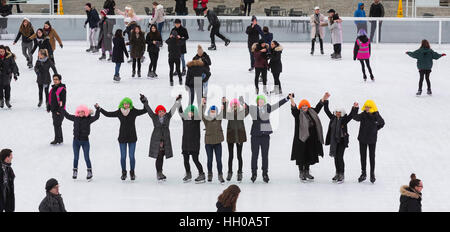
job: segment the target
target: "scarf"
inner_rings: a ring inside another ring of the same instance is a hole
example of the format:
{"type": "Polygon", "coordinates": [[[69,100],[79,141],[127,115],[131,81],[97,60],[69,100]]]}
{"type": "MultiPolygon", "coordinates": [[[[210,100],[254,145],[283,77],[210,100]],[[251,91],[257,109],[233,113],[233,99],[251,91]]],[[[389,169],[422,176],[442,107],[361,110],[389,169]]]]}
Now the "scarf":
{"type": "Polygon", "coordinates": [[[159,117],[159,121],[161,125],[164,123],[164,117],[159,117]]]}
{"type": "Polygon", "coordinates": [[[300,141],[304,142],[308,139],[310,135],[309,132],[309,128],[310,126],[314,126],[317,131],[318,140],[319,140],[322,145],[323,143],[323,132],[321,123],[319,118],[317,114],[314,110],[308,109],[307,113],[301,110],[300,109],[299,120],[299,137],[300,141]]]}
{"type": "Polygon", "coordinates": [[[122,113],[125,117],[129,115],[128,114],[130,113],[130,108],[127,109],[121,108],[120,109],[122,113]]]}
{"type": "Polygon", "coordinates": [[[315,22],[316,26],[315,27],[316,31],[316,35],[320,33],[319,31],[320,25],[319,26],[320,22],[319,14],[315,14],[315,22]]]}
{"type": "Polygon", "coordinates": [[[48,57],[46,57],[42,59],[41,58],[37,59],[41,62],[46,62],[48,59],[48,57]]]}

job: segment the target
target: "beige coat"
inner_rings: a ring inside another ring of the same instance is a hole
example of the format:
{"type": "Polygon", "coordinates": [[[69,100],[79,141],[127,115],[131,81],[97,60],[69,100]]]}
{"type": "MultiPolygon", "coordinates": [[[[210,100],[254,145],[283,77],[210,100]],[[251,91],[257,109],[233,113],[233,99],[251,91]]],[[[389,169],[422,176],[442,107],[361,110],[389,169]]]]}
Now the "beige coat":
{"type": "MultiPolygon", "coordinates": [[[[324,34],[325,32],[323,27],[328,25],[328,24],[327,20],[323,14],[319,14],[319,26],[320,24],[319,31],[320,36],[323,40],[324,36],[324,34]]],[[[315,14],[312,14],[310,17],[311,32],[310,30],[311,39],[314,39],[315,37],[316,29],[315,18],[315,14]]]]}
{"type": "Polygon", "coordinates": [[[156,8],[154,17],[150,20],[150,24],[160,23],[165,21],[165,12],[163,7],[160,3],[156,8]]]}

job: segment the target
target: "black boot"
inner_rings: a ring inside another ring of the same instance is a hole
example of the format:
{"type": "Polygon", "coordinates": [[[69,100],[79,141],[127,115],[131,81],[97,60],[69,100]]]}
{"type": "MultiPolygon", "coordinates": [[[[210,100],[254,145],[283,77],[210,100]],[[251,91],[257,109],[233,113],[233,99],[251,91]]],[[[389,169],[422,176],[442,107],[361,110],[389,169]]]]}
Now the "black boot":
{"type": "Polygon", "coordinates": [[[9,101],[9,99],[8,101],[7,99],[5,103],[8,108],[11,108],[12,107],[9,101]]]}
{"type": "Polygon", "coordinates": [[[87,51],[85,52],[89,52],[93,51],[94,46],[90,46],[90,48],[85,50],[87,51]]]}
{"type": "Polygon", "coordinates": [[[269,172],[265,171],[263,173],[263,181],[266,183],[268,183],[270,179],[269,178],[268,173],[269,172]]]}
{"type": "Polygon", "coordinates": [[[253,183],[255,182],[257,178],[257,174],[256,173],[252,173],[251,180],[253,183]]]}
{"type": "Polygon", "coordinates": [[[0,101],[0,108],[4,108],[4,101],[2,98],[0,101]]]}
{"type": "Polygon", "coordinates": [[[38,107],[41,107],[42,105],[42,99],[40,99],[38,105],[38,107]]]}
{"type": "Polygon", "coordinates": [[[214,45],[210,45],[212,46],[208,47],[208,50],[216,50],[216,46],[214,45]]]}
{"type": "Polygon", "coordinates": [[[135,174],[134,170],[131,170],[130,173],[130,178],[133,182],[134,181],[136,177],[135,174]]]}
{"type": "Polygon", "coordinates": [[[128,171],[124,170],[122,172],[121,180],[126,180],[127,176],[127,172],[128,171]]]}
{"type": "Polygon", "coordinates": [[[225,41],[225,46],[228,46],[229,45],[231,41],[228,39],[225,41]]]}
{"type": "Polygon", "coordinates": [[[102,53],[101,58],[100,56],[99,60],[103,60],[106,59],[106,54],[104,53],[102,53]]]}
{"type": "Polygon", "coordinates": [[[132,72],[132,76],[134,79],[136,72],[134,69],[132,72]]]}
{"type": "Polygon", "coordinates": [[[358,177],[358,182],[360,182],[360,183],[364,181],[365,181],[367,176],[366,177],[366,173],[364,170],[359,178],[358,177]]]}
{"type": "Polygon", "coordinates": [[[73,174],[72,178],[74,179],[78,179],[77,178],[78,171],[77,168],[74,168],[73,170],[73,174]]]}
{"type": "Polygon", "coordinates": [[[234,172],[228,172],[226,180],[229,181],[232,179],[233,173],[234,172]]]}
{"type": "Polygon", "coordinates": [[[376,174],[372,173],[370,175],[370,182],[373,183],[376,181],[375,175],[376,174]]]}
{"type": "Polygon", "coordinates": [[[314,50],[315,44],[315,39],[313,39],[311,43],[311,50],[310,54],[313,55],[314,53],[315,48],[314,50]]]}

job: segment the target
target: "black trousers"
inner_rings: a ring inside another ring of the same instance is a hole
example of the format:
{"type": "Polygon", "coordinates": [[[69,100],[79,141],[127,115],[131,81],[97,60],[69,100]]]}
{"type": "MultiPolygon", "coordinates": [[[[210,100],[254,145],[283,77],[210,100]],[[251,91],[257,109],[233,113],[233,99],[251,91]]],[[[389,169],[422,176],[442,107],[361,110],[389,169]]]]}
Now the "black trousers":
{"type": "Polygon", "coordinates": [[[341,53],[341,49],[342,45],[340,44],[334,44],[333,46],[334,52],[336,55],[340,55],[341,53]]]}
{"type": "Polygon", "coordinates": [[[133,72],[137,71],[136,70],[136,64],[137,62],[138,73],[140,73],[141,69],[141,58],[133,58],[132,67],[133,72]]]}
{"type": "Polygon", "coordinates": [[[316,35],[316,37],[312,39],[311,47],[311,51],[315,51],[314,50],[316,39],[318,36],[319,38],[320,48],[322,52],[323,50],[323,39],[319,36],[321,35],[316,35]]]}
{"type": "Polygon", "coordinates": [[[263,81],[263,85],[266,86],[267,84],[267,68],[255,68],[255,79],[254,81],[256,90],[257,89],[259,89],[259,77],[261,76],[263,81]]]}
{"type": "Polygon", "coordinates": [[[49,87],[49,85],[44,85],[46,86],[39,84],[38,83],[39,95],[39,101],[42,101],[43,100],[43,96],[41,95],[45,94],[46,103],[48,103],[49,87]],[[45,89],[45,93],[44,91],[45,89]]]}
{"type": "Polygon", "coordinates": [[[55,112],[52,112],[52,116],[54,129],[54,133],[55,135],[54,140],[57,142],[63,142],[62,121],[63,123],[64,117],[63,115],[59,113],[59,114],[55,112]]]}
{"type": "Polygon", "coordinates": [[[274,83],[276,87],[277,85],[280,90],[281,88],[281,83],[279,77],[280,79],[280,73],[272,73],[274,79],[274,83]]]}
{"type": "MultiPolygon", "coordinates": [[[[375,35],[375,33],[377,25],[376,21],[371,21],[370,24],[371,22],[371,26],[370,41],[372,42],[375,35]]],[[[381,31],[382,21],[380,21],[379,24],[379,29],[378,38],[379,40],[377,41],[381,41],[381,31]]]]}
{"type": "Polygon", "coordinates": [[[369,59],[365,59],[363,60],[359,60],[361,65],[362,72],[364,76],[365,77],[366,77],[365,66],[366,65],[369,71],[369,74],[372,75],[372,70],[370,65],[370,61],[369,59]]]}
{"type": "Polygon", "coordinates": [[[431,90],[431,83],[429,78],[430,76],[431,70],[419,70],[420,77],[419,84],[419,89],[421,92],[424,78],[425,77],[427,84],[427,89],[430,90],[431,90]]]}
{"type": "Polygon", "coordinates": [[[227,41],[228,39],[220,33],[220,23],[219,25],[213,26],[212,26],[210,34],[211,41],[211,45],[214,45],[215,47],[215,36],[216,36],[223,40],[223,41],[227,41]]]}
{"type": "Polygon", "coordinates": [[[155,164],[157,172],[162,172],[163,170],[163,165],[165,153],[163,148],[159,151],[155,164]]]}
{"type": "Polygon", "coordinates": [[[255,61],[253,52],[251,51],[251,47],[252,46],[248,47],[248,49],[250,56],[251,68],[254,68],[254,65],[255,61]]]}
{"type": "Polygon", "coordinates": [[[9,84],[7,85],[0,85],[0,100],[4,100],[8,101],[10,100],[10,96],[11,88],[9,84]]]}
{"type": "Polygon", "coordinates": [[[187,173],[190,173],[191,171],[189,160],[190,158],[188,157],[192,156],[192,161],[193,159],[194,163],[198,170],[199,174],[203,174],[203,168],[200,162],[199,161],[199,154],[195,154],[191,153],[192,154],[183,154],[184,159],[184,163],[185,169],[187,173]]]}
{"type": "Polygon", "coordinates": [[[244,15],[250,16],[251,8],[251,4],[253,3],[243,3],[245,4],[244,7],[244,15]]]}
{"type": "Polygon", "coordinates": [[[169,57],[169,64],[170,70],[169,74],[170,78],[170,82],[173,82],[173,78],[174,68],[176,68],[176,71],[178,75],[180,81],[181,79],[182,81],[182,72],[180,70],[180,59],[170,59],[169,57]]]}
{"type": "Polygon", "coordinates": [[[376,144],[364,144],[360,142],[360,147],[361,165],[361,169],[363,173],[366,173],[366,168],[367,152],[367,148],[369,148],[370,169],[370,173],[373,174],[375,173],[375,156],[376,144]]]}
{"type": "Polygon", "coordinates": [[[270,141],[270,136],[268,135],[263,135],[261,136],[252,136],[251,139],[251,147],[252,153],[251,164],[252,174],[256,174],[257,172],[258,166],[258,162],[259,152],[261,148],[262,160],[262,168],[263,172],[267,172],[268,170],[268,157],[270,141]]]}
{"type": "Polygon", "coordinates": [[[229,158],[228,161],[228,171],[230,174],[233,170],[234,149],[234,144],[236,144],[237,151],[238,167],[238,173],[242,173],[243,160],[242,159],[242,152],[243,144],[235,143],[228,143],[229,158]]]}
{"type": "Polygon", "coordinates": [[[156,72],[157,64],[159,56],[159,52],[149,52],[150,62],[149,68],[149,72],[156,72]]]}
{"type": "MultiPolygon", "coordinates": [[[[200,30],[203,30],[204,26],[204,20],[200,19],[198,19],[197,22],[198,25],[200,30]]],[[[204,8],[200,8],[202,9],[195,9],[196,16],[203,16],[204,8]]]]}
{"type": "Polygon", "coordinates": [[[338,142],[336,150],[336,154],[334,158],[335,163],[336,173],[340,173],[343,174],[345,169],[344,156],[345,151],[346,147],[343,144],[339,143],[338,142]]]}

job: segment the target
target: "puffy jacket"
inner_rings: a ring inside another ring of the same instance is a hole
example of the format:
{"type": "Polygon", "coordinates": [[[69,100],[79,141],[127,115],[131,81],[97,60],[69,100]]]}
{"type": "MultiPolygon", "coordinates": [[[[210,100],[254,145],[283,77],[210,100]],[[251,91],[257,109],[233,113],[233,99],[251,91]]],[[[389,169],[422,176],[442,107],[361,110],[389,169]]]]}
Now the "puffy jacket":
{"type": "Polygon", "coordinates": [[[407,52],[408,55],[413,58],[417,59],[417,68],[420,70],[431,70],[433,65],[433,60],[436,60],[442,57],[442,54],[440,54],[436,52],[429,48],[419,48],[419,49],[413,52],[407,52]]]}
{"type": "Polygon", "coordinates": [[[90,125],[94,122],[99,119],[100,114],[100,110],[97,109],[94,116],[89,115],[86,117],[77,117],[74,115],[69,114],[65,109],[61,109],[62,112],[65,117],[69,120],[74,122],[74,127],[73,131],[74,139],[82,141],[87,141],[89,140],[90,130],[90,125]]]}

